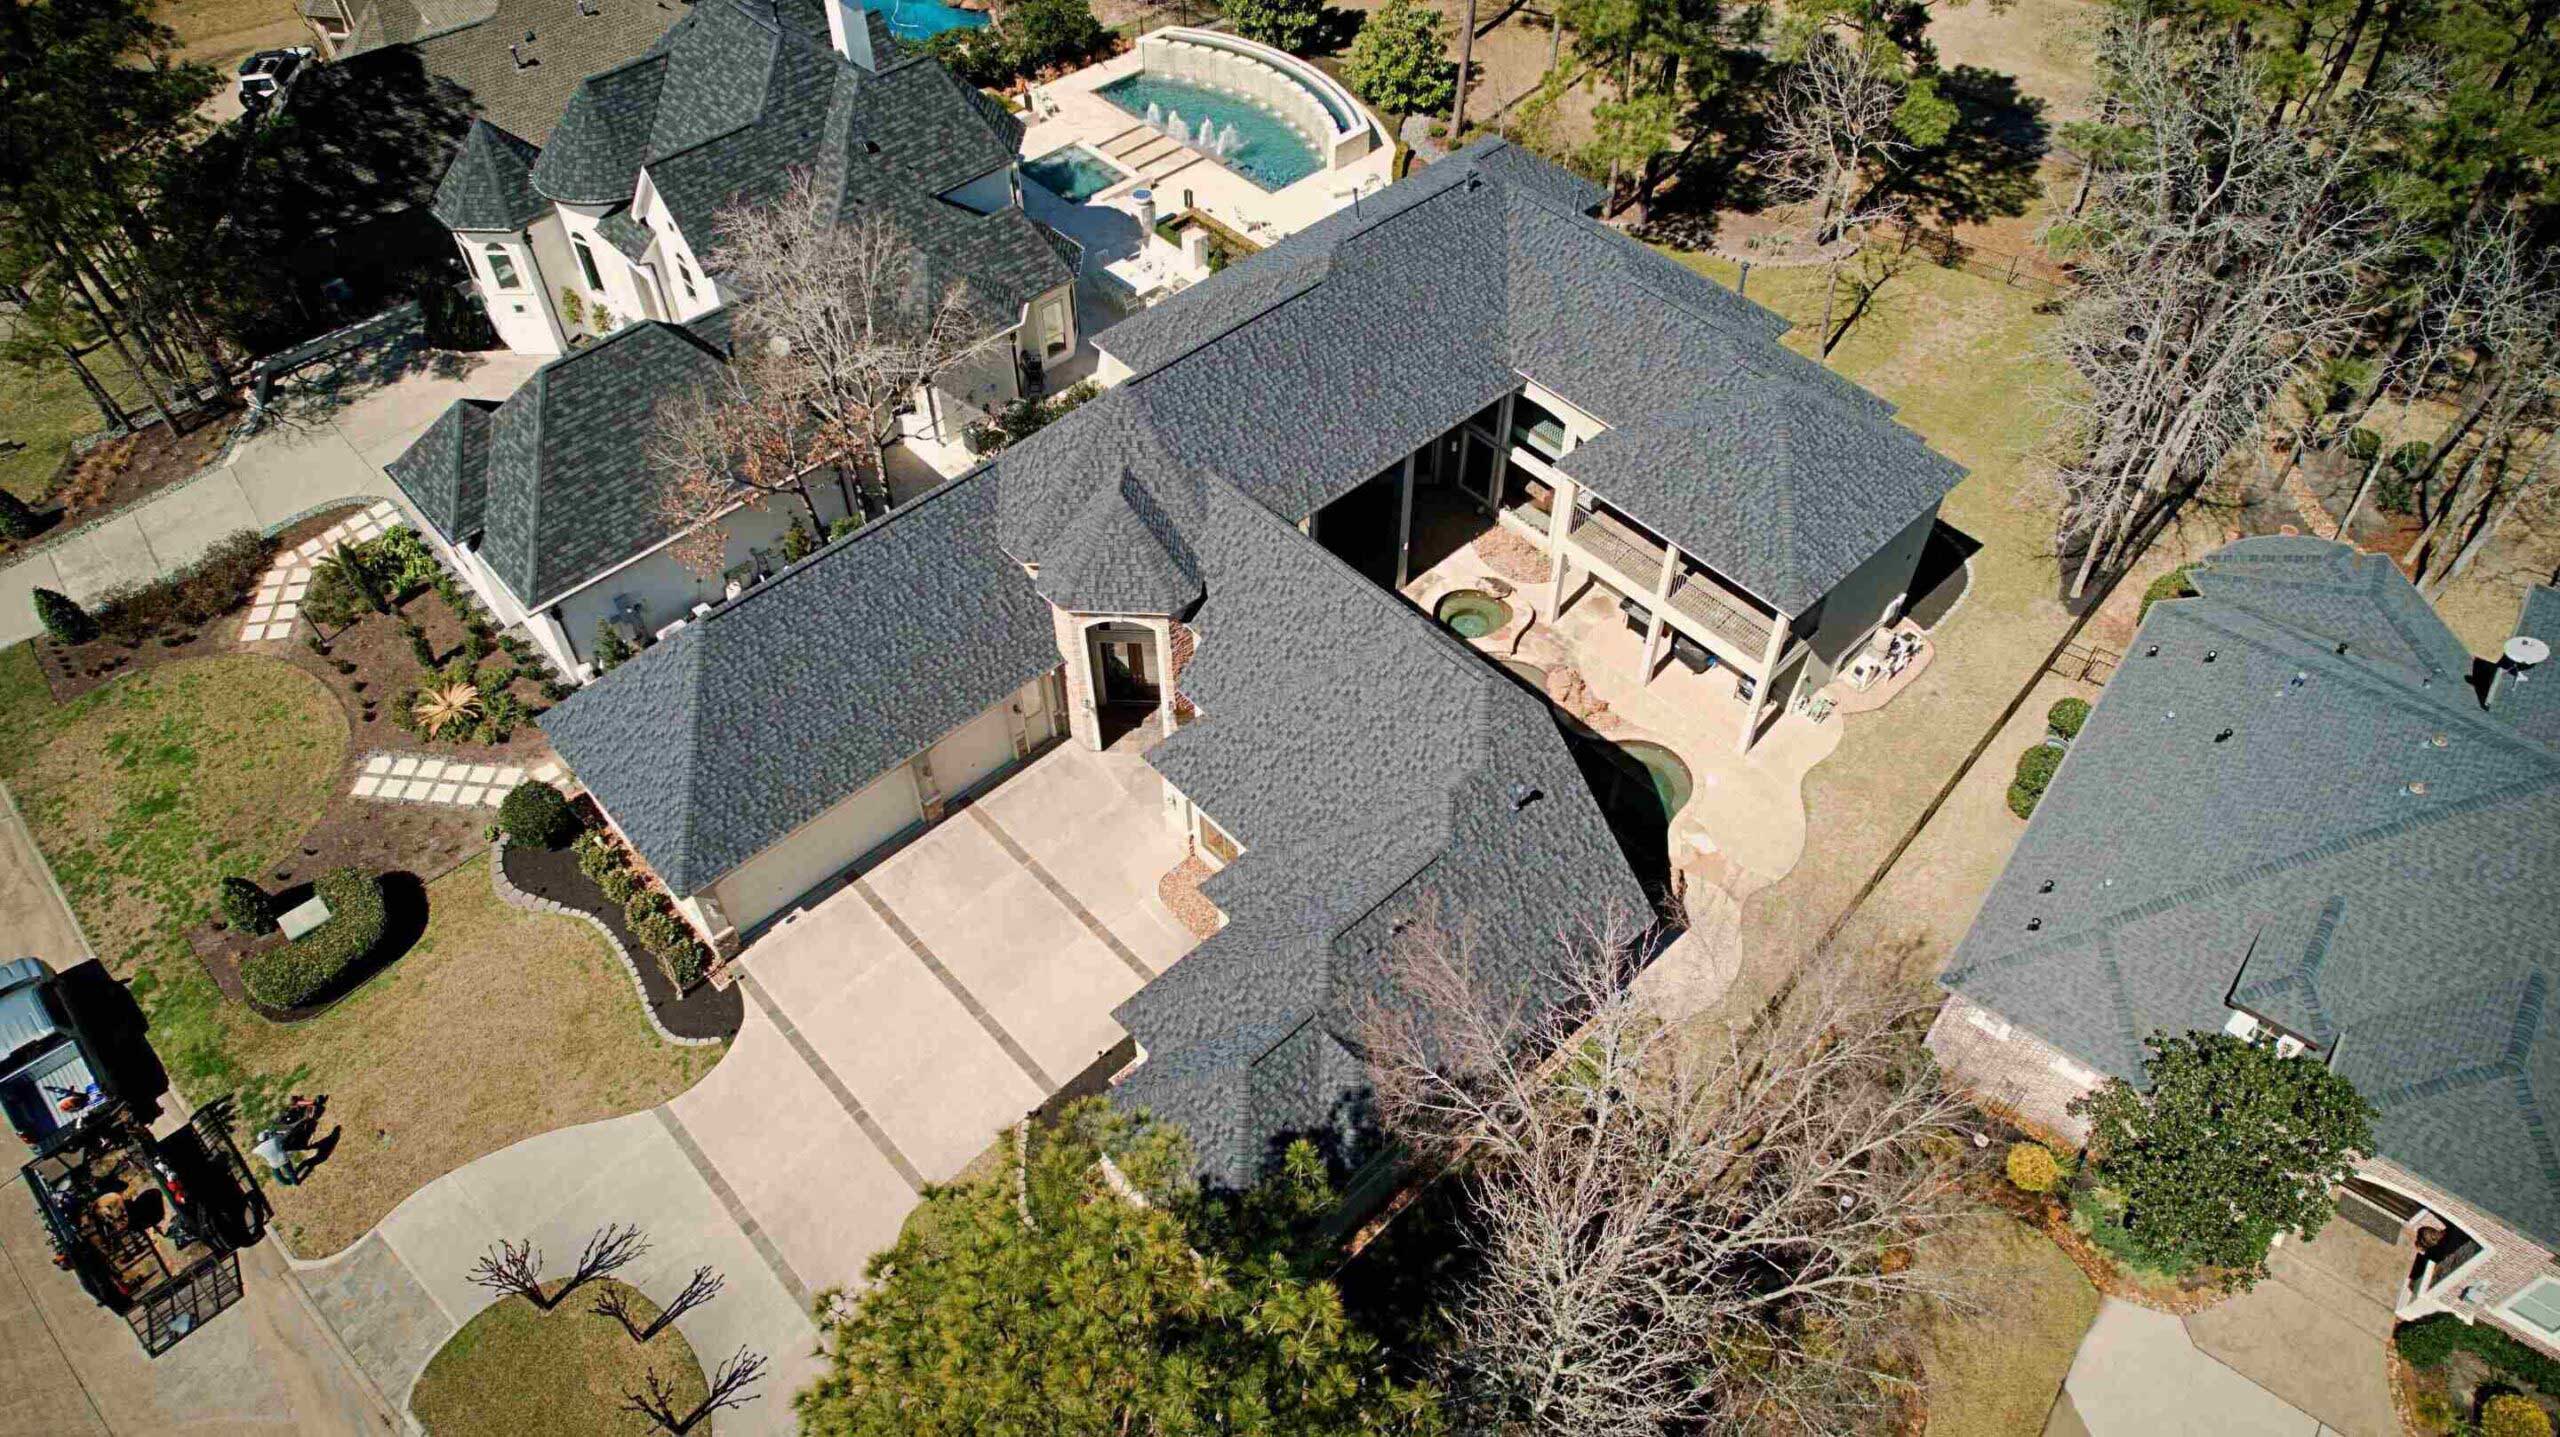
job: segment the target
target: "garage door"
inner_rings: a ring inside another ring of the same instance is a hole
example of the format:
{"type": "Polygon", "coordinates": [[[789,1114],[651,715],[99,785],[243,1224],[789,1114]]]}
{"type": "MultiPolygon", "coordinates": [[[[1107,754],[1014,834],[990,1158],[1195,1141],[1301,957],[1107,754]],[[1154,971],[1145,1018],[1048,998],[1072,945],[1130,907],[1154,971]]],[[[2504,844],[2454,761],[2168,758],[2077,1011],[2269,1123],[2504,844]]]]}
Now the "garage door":
{"type": "Polygon", "coordinates": [[[1012,734],[1012,717],[1002,703],[938,742],[930,752],[929,761],[936,784],[946,798],[955,796],[1006,766],[1015,756],[1012,734]]]}
{"type": "Polygon", "coordinates": [[[749,928],[921,819],[912,776],[903,764],[717,881],[713,889],[730,921],[741,929],[749,928]]]}

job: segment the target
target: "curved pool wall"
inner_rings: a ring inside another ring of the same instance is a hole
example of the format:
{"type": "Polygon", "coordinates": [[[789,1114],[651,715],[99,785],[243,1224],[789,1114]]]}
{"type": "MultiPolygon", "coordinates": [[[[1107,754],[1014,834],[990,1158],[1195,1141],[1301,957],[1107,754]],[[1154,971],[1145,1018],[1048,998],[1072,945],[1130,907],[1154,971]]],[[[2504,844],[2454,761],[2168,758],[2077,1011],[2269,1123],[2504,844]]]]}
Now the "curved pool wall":
{"type": "Polygon", "coordinates": [[[1231,35],[1187,27],[1166,27],[1141,37],[1136,48],[1140,72],[1237,96],[1277,115],[1313,147],[1321,169],[1341,169],[1385,145],[1385,128],[1338,81],[1306,62],[1277,49],[1231,35]]]}

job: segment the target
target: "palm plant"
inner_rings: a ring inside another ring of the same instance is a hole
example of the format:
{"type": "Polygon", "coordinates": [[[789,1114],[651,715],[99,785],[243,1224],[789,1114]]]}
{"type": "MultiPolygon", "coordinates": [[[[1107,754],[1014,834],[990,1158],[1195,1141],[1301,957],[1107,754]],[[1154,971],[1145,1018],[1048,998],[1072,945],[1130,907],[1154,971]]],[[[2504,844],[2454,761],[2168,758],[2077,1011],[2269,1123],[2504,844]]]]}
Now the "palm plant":
{"type": "Polygon", "coordinates": [[[420,691],[412,709],[428,737],[439,736],[448,726],[469,724],[477,719],[482,709],[481,693],[476,685],[464,681],[430,687],[420,691]]]}

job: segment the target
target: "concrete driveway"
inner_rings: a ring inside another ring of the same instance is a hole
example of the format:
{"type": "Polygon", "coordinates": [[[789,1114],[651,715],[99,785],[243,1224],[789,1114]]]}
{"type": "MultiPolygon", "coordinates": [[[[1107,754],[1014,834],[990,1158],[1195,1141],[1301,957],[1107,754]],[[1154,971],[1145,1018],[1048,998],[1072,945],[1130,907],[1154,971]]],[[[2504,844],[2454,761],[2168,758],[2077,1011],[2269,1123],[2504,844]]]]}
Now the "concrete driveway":
{"type": "Polygon", "coordinates": [[[85,603],[114,586],[157,578],[190,564],[216,541],[242,529],[271,530],[334,502],[398,496],[382,465],[408,447],[456,398],[501,399],[515,391],[543,360],[495,350],[473,354],[430,353],[410,360],[394,357],[335,391],[314,385],[281,394],[275,422],[237,446],[228,461],[44,547],[0,570],[0,645],[17,643],[39,633],[29,594],[36,587],[55,588],[85,603]]]}
{"type": "Polygon", "coordinates": [[[1162,819],[1162,784],[1136,757],[1061,746],[749,948],[739,961],[749,1001],[742,1031],[721,1063],[696,1087],[652,1111],[538,1136],[437,1179],[341,1255],[301,1266],[313,1300],[371,1379],[398,1405],[448,1336],[492,1298],[464,1276],[493,1240],[530,1235],[555,1271],[571,1262],[588,1232],[608,1221],[638,1222],[655,1246],[624,1278],[661,1297],[704,1261],[728,1276],[728,1290],[679,1324],[706,1361],[750,1345],[775,1362],[761,1400],[717,1420],[723,1434],[790,1432],[790,1396],[821,1371],[812,1308],[820,1292],[857,1283],[871,1255],[892,1243],[925,1184],[950,1180],[1026,1113],[1122,1043],[1108,1011],[1195,943],[1155,898],[1155,881],[1179,861],[1183,845],[1162,819]]]}

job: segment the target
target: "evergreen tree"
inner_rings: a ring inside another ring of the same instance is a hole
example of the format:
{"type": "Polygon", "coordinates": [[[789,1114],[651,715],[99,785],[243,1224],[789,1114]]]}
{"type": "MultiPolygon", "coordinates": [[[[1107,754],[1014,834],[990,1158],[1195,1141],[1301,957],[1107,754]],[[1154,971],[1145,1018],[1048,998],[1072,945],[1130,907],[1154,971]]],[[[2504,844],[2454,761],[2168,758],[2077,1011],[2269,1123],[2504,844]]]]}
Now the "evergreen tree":
{"type": "Polygon", "coordinates": [[[1397,114],[1434,113],[1450,102],[1452,90],[1445,25],[1440,13],[1414,0],[1388,0],[1365,21],[1344,58],[1344,74],[1354,90],[1378,109],[1397,114]]]}
{"type": "Polygon", "coordinates": [[[21,541],[34,536],[39,526],[39,519],[34,509],[15,493],[0,488],[0,537],[21,541]]]}
{"type": "Polygon", "coordinates": [[[98,637],[99,628],[95,620],[78,603],[59,591],[37,587],[32,594],[35,613],[46,630],[57,641],[67,644],[86,643],[98,637]]]}
{"type": "Polygon", "coordinates": [[[1237,34],[1245,38],[1294,53],[1303,53],[1313,42],[1321,26],[1323,0],[1227,0],[1222,9],[1237,34]]]}

